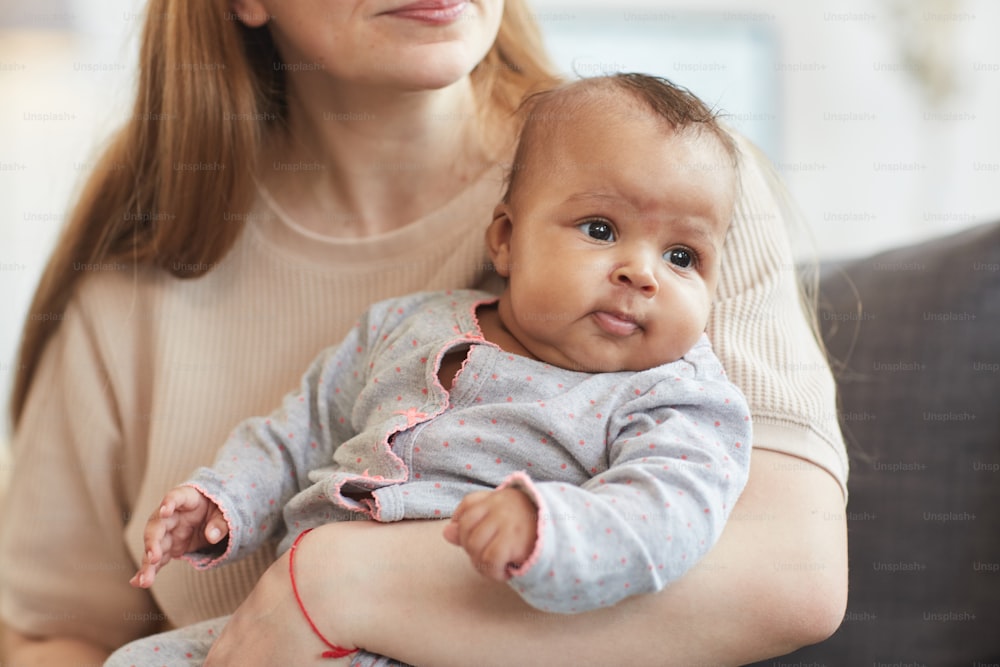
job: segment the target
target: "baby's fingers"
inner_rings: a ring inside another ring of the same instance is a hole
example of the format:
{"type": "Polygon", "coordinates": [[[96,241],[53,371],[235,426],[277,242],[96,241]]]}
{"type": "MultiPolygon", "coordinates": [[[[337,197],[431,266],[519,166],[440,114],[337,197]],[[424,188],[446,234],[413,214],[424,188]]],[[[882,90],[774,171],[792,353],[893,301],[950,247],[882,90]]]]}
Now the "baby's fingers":
{"type": "Polygon", "coordinates": [[[452,516],[451,520],[445,530],[444,535],[446,540],[457,546],[464,546],[466,537],[489,511],[485,502],[489,497],[491,492],[481,491],[467,494],[459,504],[452,516]]]}
{"type": "Polygon", "coordinates": [[[508,566],[512,564],[513,558],[513,552],[512,545],[506,540],[504,535],[498,532],[480,552],[477,568],[484,576],[499,582],[504,582],[511,578],[508,566]]]}
{"type": "Polygon", "coordinates": [[[204,537],[210,545],[215,545],[220,543],[228,534],[229,530],[229,526],[222,513],[216,506],[213,511],[209,514],[204,531],[204,537]]]}
{"type": "Polygon", "coordinates": [[[443,534],[444,539],[455,546],[461,546],[459,534],[459,523],[453,520],[447,523],[444,529],[443,534]]]}
{"type": "Polygon", "coordinates": [[[130,581],[130,584],[136,587],[147,588],[152,586],[156,574],[170,559],[169,553],[165,555],[162,549],[155,543],[148,543],[142,562],[137,572],[130,581]]]}
{"type": "Polygon", "coordinates": [[[167,540],[167,536],[166,527],[163,520],[154,517],[147,524],[144,533],[144,563],[158,563],[162,557],[167,540]]]}
{"type": "Polygon", "coordinates": [[[159,509],[159,516],[162,518],[167,518],[171,516],[176,512],[186,512],[195,511],[204,507],[206,500],[202,494],[191,486],[180,486],[169,491],[164,497],[159,509]]]}
{"type": "Polygon", "coordinates": [[[155,578],[156,567],[144,560],[143,564],[129,582],[132,586],[142,588],[150,588],[152,585],[155,578]]]}
{"type": "Polygon", "coordinates": [[[444,528],[443,535],[446,541],[457,546],[462,546],[462,542],[461,527],[464,523],[468,527],[472,522],[468,520],[467,513],[477,505],[480,500],[488,494],[488,492],[475,492],[466,495],[456,508],[452,515],[451,519],[444,528]]]}

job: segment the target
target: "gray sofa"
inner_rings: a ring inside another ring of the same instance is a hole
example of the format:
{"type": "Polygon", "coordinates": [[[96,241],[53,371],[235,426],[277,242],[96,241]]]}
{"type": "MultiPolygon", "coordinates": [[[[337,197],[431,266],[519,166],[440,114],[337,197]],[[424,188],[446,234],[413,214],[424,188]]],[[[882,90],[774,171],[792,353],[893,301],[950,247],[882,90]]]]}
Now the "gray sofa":
{"type": "Polygon", "coordinates": [[[865,258],[822,267],[818,321],[837,375],[841,403],[839,414],[851,458],[847,514],[851,574],[847,615],[840,629],[827,641],[778,659],[756,663],[762,667],[819,666],[981,667],[1000,665],[1000,224],[991,224],[865,258]]]}

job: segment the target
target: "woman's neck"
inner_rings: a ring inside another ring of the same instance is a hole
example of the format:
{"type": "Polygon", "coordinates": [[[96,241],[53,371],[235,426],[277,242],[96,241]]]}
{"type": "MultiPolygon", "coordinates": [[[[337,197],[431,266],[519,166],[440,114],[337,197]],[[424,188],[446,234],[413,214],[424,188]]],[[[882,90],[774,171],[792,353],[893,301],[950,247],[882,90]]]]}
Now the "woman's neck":
{"type": "Polygon", "coordinates": [[[298,224],[323,234],[340,237],[362,237],[387,232],[421,218],[446,204],[496,162],[500,148],[489,146],[468,78],[442,90],[406,93],[366,89],[355,84],[341,91],[319,75],[291,77],[289,96],[289,130],[285,139],[268,153],[260,167],[262,181],[279,204],[298,224]]]}

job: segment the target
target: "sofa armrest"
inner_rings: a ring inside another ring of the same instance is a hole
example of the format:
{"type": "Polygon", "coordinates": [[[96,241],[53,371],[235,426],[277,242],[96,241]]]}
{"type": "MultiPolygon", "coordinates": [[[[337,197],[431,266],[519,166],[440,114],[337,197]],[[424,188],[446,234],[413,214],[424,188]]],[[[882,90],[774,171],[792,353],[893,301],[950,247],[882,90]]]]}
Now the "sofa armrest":
{"type": "MultiPolygon", "coordinates": [[[[819,322],[838,380],[841,422],[850,454],[848,521],[850,580],[848,611],[839,631],[827,641],[792,654],[802,664],[853,665],[887,663],[935,666],[1000,664],[1000,468],[1000,224],[989,224],[877,255],[822,267],[819,322]]],[[[788,664],[787,657],[760,665],[788,664]]]]}

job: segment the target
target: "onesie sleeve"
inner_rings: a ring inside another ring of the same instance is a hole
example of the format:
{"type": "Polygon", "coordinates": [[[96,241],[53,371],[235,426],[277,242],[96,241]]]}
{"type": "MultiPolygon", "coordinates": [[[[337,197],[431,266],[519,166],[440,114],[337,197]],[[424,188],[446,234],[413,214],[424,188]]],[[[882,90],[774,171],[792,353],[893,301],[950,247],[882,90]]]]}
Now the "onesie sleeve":
{"type": "Polygon", "coordinates": [[[712,547],[747,480],[751,434],[748,407],[739,390],[722,378],[719,366],[720,378],[678,377],[646,387],[629,386],[634,396],[612,416],[609,427],[609,468],[579,487],[559,482],[533,482],[521,472],[512,476],[503,484],[521,487],[538,506],[538,538],[533,556],[513,572],[510,584],[530,604],[545,611],[574,613],[614,604],[627,596],[657,591],[679,578],[712,547]]]}
{"type": "Polygon", "coordinates": [[[212,466],[199,468],[186,484],[195,487],[219,506],[229,526],[229,534],[224,553],[196,552],[184,557],[197,568],[203,569],[241,558],[258,548],[266,540],[286,530],[281,516],[285,504],[297,493],[311,484],[309,473],[318,468],[331,465],[337,447],[351,437],[355,429],[351,413],[364,383],[373,331],[369,312],[358,322],[340,345],[326,350],[315,359],[303,376],[298,389],[286,395],[280,407],[269,415],[251,418],[238,425],[225,442],[212,466]]]}

